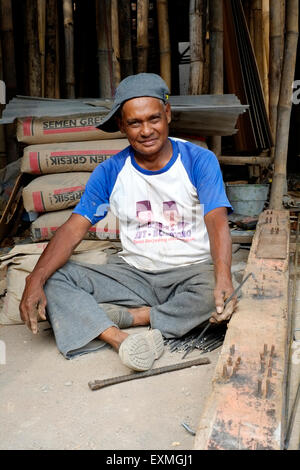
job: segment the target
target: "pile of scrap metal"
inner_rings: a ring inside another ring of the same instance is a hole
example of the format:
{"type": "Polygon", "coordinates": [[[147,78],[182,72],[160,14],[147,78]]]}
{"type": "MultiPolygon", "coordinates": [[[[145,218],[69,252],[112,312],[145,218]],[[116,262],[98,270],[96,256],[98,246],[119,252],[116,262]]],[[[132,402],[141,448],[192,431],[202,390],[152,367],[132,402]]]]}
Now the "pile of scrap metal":
{"type": "Polygon", "coordinates": [[[199,338],[200,334],[204,331],[205,325],[201,327],[194,330],[181,338],[169,339],[165,339],[165,345],[169,348],[170,352],[177,352],[187,354],[192,348],[197,349],[204,353],[210,352],[216,349],[222,345],[224,340],[227,328],[227,324],[222,324],[218,325],[213,325],[203,336],[199,338]]]}

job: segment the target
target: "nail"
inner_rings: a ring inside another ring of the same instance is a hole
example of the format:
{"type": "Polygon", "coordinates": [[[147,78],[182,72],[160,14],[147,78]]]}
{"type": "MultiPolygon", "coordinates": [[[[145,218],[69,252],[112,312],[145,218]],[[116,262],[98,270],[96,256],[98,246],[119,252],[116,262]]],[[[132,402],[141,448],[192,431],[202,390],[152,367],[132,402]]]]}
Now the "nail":
{"type": "Polygon", "coordinates": [[[263,353],[259,353],[260,355],[260,360],[263,361],[264,361],[264,354],[263,353]]]}
{"type": "Polygon", "coordinates": [[[235,345],[233,344],[230,348],[230,354],[233,355],[234,355],[235,351],[235,345]]]}
{"type": "Polygon", "coordinates": [[[268,366],[270,368],[272,368],[272,358],[270,358],[268,366]]]}
{"type": "Polygon", "coordinates": [[[268,377],[272,377],[272,370],[270,367],[268,370],[268,377]]]}
{"type": "Polygon", "coordinates": [[[227,378],[228,377],[228,373],[226,365],[224,365],[223,368],[223,375],[222,373],[223,378],[227,378]]]}
{"type": "Polygon", "coordinates": [[[272,357],[274,355],[275,347],[273,344],[271,347],[270,356],[272,357]]]}
{"type": "Polygon", "coordinates": [[[263,373],[265,369],[265,362],[263,361],[261,361],[261,365],[260,372],[263,373]]]}
{"type": "Polygon", "coordinates": [[[267,344],[264,344],[264,355],[267,355],[267,344]]]}
{"type": "Polygon", "coordinates": [[[241,357],[239,356],[236,361],[236,363],[238,366],[241,362],[241,357]]]}
{"type": "Polygon", "coordinates": [[[266,398],[268,398],[270,396],[271,392],[271,387],[270,382],[267,378],[266,383],[266,398]]]}
{"type": "Polygon", "coordinates": [[[228,357],[227,362],[228,365],[231,366],[232,366],[232,362],[233,364],[232,359],[231,357],[228,357]]]}
{"type": "Polygon", "coordinates": [[[258,380],[258,385],[257,390],[258,396],[261,396],[262,390],[262,382],[259,378],[258,380]]]}

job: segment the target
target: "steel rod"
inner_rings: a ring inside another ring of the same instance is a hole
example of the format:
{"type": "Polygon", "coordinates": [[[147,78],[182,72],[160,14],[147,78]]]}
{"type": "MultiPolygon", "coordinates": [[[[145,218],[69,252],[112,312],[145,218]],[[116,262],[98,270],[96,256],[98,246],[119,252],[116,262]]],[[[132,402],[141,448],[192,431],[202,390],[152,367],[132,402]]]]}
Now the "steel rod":
{"type": "Polygon", "coordinates": [[[158,375],[169,372],[175,371],[194,366],[209,364],[210,360],[207,358],[197,358],[197,359],[181,363],[178,363],[142,372],[135,372],[131,374],[115,377],[107,379],[99,380],[92,381],[88,383],[89,386],[92,391],[100,389],[108,386],[125,382],[132,380],[158,375]]]}

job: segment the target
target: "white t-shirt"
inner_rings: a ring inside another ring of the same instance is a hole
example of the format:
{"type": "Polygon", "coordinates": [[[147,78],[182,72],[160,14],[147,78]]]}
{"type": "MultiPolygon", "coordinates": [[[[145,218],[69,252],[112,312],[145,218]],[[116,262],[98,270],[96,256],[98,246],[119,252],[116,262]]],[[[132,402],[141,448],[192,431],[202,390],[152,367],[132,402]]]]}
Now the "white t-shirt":
{"type": "Polygon", "coordinates": [[[123,249],[119,254],[127,263],[143,271],[157,271],[211,260],[208,235],[203,216],[216,207],[231,207],[226,195],[221,172],[217,158],[211,151],[179,139],[171,138],[174,153],[167,165],[159,171],[151,171],[143,169],[136,163],[133,150],[130,146],[99,165],[93,172],[86,186],[85,191],[74,212],[87,218],[93,225],[103,218],[109,209],[119,219],[120,229],[120,237],[123,249]]]}

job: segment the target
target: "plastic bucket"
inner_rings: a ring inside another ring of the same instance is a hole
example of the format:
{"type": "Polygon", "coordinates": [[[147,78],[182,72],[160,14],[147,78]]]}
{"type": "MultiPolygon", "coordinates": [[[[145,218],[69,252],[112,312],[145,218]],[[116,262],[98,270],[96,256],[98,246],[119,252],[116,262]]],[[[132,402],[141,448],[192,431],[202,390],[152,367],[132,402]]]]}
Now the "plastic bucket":
{"type": "Polygon", "coordinates": [[[234,184],[226,183],[226,190],[228,198],[232,206],[235,213],[243,215],[254,216],[259,215],[263,211],[264,205],[267,199],[269,190],[269,184],[234,184]]]}

